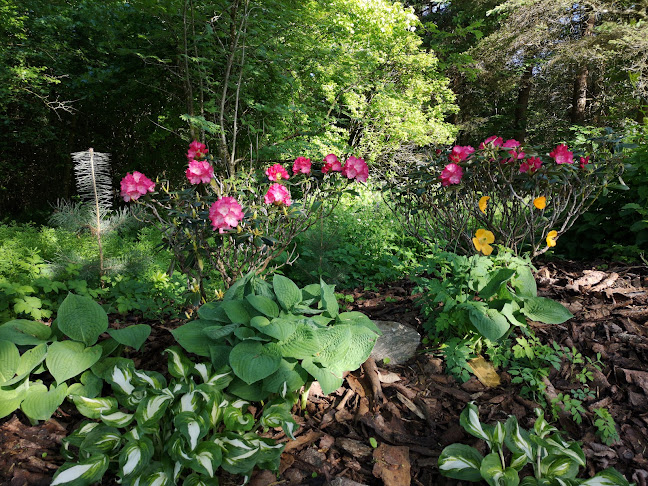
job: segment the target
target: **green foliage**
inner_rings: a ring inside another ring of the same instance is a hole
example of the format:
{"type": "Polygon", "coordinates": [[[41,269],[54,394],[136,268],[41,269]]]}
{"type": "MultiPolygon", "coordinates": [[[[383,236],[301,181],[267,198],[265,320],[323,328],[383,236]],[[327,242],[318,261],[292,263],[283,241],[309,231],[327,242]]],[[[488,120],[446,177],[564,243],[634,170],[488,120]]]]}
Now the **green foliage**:
{"type": "Polygon", "coordinates": [[[89,297],[75,295],[70,293],[61,304],[55,323],[52,328],[38,321],[13,320],[0,325],[0,417],[4,417],[20,408],[32,422],[49,419],[66,397],[81,394],[93,399],[101,390],[102,381],[94,372],[94,367],[104,360],[113,352],[120,353],[120,344],[139,348],[150,332],[150,327],[146,325],[132,326],[114,332],[118,336],[98,344],[98,336],[109,328],[106,312],[89,297]],[[34,377],[47,371],[55,381],[47,388],[40,379],[34,377]],[[68,384],[70,380],[77,378],[76,382],[68,384]]]}
{"type": "Polygon", "coordinates": [[[90,419],[63,440],[62,455],[68,461],[56,472],[52,484],[89,484],[100,481],[107,471],[116,475],[121,484],[218,484],[218,473],[221,468],[229,473],[249,476],[255,467],[277,471],[283,446],[260,436],[259,432],[280,426],[293,439],[297,426],[289,411],[295,397],[286,396],[282,399],[268,400],[256,418],[249,410],[249,402],[234,397],[226,391],[233,378],[230,368],[213,368],[211,363],[193,363],[177,348],[168,348],[169,382],[159,373],[136,369],[132,360],[120,360],[103,369],[101,376],[111,384],[114,397],[89,398],[80,394],[73,397],[80,412],[90,419]],[[93,469],[83,465],[102,464],[93,469]]]}
{"type": "Polygon", "coordinates": [[[228,365],[233,369],[234,381],[227,391],[246,400],[264,400],[271,396],[295,391],[307,383],[317,379],[326,395],[341,387],[343,372],[357,369],[369,355],[379,333],[375,325],[363,314],[356,312],[339,312],[339,306],[334,294],[334,288],[324,283],[309,285],[301,289],[289,279],[280,275],[274,275],[272,285],[249,274],[233,284],[225,295],[223,301],[204,304],[198,311],[198,319],[171,331],[179,344],[188,351],[200,356],[209,357],[215,369],[228,365]]]}
{"type": "Polygon", "coordinates": [[[443,450],[438,460],[439,470],[445,476],[456,479],[475,482],[483,479],[491,486],[535,486],[553,484],[591,485],[598,484],[631,485],[628,481],[613,468],[607,469],[588,479],[577,478],[579,467],[586,467],[586,458],[578,442],[564,440],[559,431],[545,421],[542,410],[536,409],[537,418],[531,430],[526,430],[520,427],[515,416],[510,416],[505,423],[499,422],[494,425],[485,424],[480,421],[477,407],[471,401],[461,413],[460,424],[470,434],[486,442],[490,453],[484,457],[475,448],[461,444],[452,444],[443,450]],[[519,473],[528,464],[532,464],[533,474],[520,480],[519,473]],[[507,463],[505,449],[510,450],[511,456],[507,463]]]}
{"type": "Polygon", "coordinates": [[[597,429],[596,435],[607,445],[611,445],[620,440],[620,437],[618,433],[614,419],[610,413],[606,408],[596,408],[593,410],[595,417],[594,424],[597,429]]]}

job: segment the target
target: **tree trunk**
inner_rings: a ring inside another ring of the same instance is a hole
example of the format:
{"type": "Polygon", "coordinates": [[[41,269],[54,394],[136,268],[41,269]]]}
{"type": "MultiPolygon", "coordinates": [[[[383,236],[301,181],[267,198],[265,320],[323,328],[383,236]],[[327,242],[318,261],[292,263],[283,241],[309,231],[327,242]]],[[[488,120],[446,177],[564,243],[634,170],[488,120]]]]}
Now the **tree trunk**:
{"type": "MultiPolygon", "coordinates": [[[[583,64],[578,68],[575,80],[574,79],[573,98],[571,116],[571,122],[574,124],[582,124],[585,118],[585,113],[587,105],[587,94],[589,71],[587,64],[583,64]]],[[[595,25],[596,18],[595,13],[591,12],[589,15],[585,29],[583,33],[583,37],[591,36],[595,25]]]]}
{"type": "Polygon", "coordinates": [[[529,102],[532,85],[533,65],[529,64],[524,71],[521,77],[517,101],[515,108],[514,121],[515,133],[515,137],[519,142],[524,142],[526,137],[527,117],[529,102]]]}

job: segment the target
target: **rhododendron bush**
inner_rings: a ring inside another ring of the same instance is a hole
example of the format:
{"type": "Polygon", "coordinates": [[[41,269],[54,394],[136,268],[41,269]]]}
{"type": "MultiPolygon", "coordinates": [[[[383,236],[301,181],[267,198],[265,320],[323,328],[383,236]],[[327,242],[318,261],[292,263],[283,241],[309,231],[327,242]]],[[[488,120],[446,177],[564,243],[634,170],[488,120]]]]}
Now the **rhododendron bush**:
{"type": "Polygon", "coordinates": [[[292,239],[316,221],[315,215],[323,211],[322,201],[327,200],[327,211],[331,211],[342,194],[350,191],[351,182],[366,182],[369,170],[363,159],[350,156],[343,167],[334,154],[329,154],[321,161],[311,162],[311,158],[297,157],[292,164],[291,172],[281,163],[270,164],[265,168],[237,174],[237,178],[221,178],[215,161],[204,144],[193,140],[187,153],[186,187],[173,191],[167,181],[153,181],[144,174],[135,171],[126,175],[121,182],[121,194],[123,199],[147,207],[146,222],[156,226],[163,232],[165,245],[174,253],[174,265],[187,275],[189,287],[198,295],[205,297],[204,278],[215,270],[220,274],[226,287],[251,271],[259,272],[294,261],[294,250],[290,246],[292,239]]]}
{"type": "Polygon", "coordinates": [[[476,149],[471,146],[455,146],[446,152],[438,150],[426,160],[418,160],[396,174],[387,186],[389,195],[386,200],[410,232],[427,243],[445,249],[471,254],[478,252],[489,254],[492,250],[491,243],[512,249],[517,254],[528,252],[534,257],[559,244],[558,239],[592,203],[600,192],[620,173],[622,165],[600,140],[590,142],[590,153],[578,153],[566,144],[560,144],[548,150],[525,146],[516,140],[506,140],[495,135],[481,142],[476,149]]]}

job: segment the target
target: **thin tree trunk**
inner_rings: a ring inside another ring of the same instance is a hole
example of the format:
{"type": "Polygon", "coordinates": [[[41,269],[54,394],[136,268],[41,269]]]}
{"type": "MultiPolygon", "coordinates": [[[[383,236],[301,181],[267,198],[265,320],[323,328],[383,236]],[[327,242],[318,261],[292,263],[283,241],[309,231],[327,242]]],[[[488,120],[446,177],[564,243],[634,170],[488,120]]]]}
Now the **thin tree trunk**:
{"type": "MultiPolygon", "coordinates": [[[[587,105],[587,95],[589,71],[588,65],[584,63],[578,69],[576,77],[574,81],[573,98],[571,116],[571,122],[574,124],[582,124],[585,118],[585,113],[587,105]]],[[[595,13],[591,12],[589,15],[585,29],[583,33],[583,37],[591,36],[595,25],[596,18],[595,13]]]]}
{"type": "Polygon", "coordinates": [[[532,87],[533,64],[529,64],[526,68],[521,77],[517,101],[515,108],[514,121],[516,139],[521,142],[524,142],[526,137],[527,121],[527,117],[530,95],[532,87]]]}

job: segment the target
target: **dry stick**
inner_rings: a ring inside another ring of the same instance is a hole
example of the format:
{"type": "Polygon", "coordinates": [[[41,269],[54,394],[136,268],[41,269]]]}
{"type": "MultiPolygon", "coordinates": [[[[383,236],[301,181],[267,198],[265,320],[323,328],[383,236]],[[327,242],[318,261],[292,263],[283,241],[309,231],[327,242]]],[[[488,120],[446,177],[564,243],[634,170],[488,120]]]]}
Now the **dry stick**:
{"type": "Polygon", "coordinates": [[[374,358],[370,357],[363,363],[363,368],[369,379],[371,386],[373,395],[375,400],[374,407],[377,408],[381,404],[386,402],[382,389],[381,382],[380,384],[379,374],[374,358]]]}

